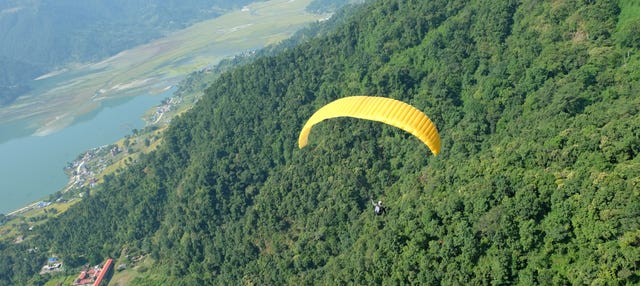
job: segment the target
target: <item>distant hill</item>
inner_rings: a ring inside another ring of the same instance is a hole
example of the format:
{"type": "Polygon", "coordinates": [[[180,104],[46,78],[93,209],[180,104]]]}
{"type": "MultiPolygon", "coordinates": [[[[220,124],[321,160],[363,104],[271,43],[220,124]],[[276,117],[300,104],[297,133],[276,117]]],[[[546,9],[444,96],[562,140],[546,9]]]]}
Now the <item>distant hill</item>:
{"type": "MultiPolygon", "coordinates": [[[[38,0],[34,1],[18,0],[9,0],[0,3],[0,64],[0,106],[7,105],[30,89],[30,81],[36,77],[71,63],[86,63],[106,58],[124,50],[149,42],[175,30],[181,29],[200,21],[217,17],[233,9],[238,9],[252,2],[261,2],[261,0],[200,0],[168,1],[152,0],[136,1],[116,0],[112,1],[104,0],[77,1],[71,0],[38,0]]],[[[357,0],[314,0],[308,9],[314,12],[329,12],[357,0]]]]}
{"type": "Polygon", "coordinates": [[[28,81],[42,74],[70,63],[83,63],[99,60],[115,54],[121,51],[156,39],[171,31],[177,30],[199,21],[216,17],[232,9],[239,9],[243,6],[257,0],[200,0],[166,1],[153,0],[137,1],[115,0],[92,0],[86,1],[64,0],[38,0],[34,1],[16,0],[0,2],[0,60],[11,64],[0,69],[0,85],[4,91],[0,94],[0,104],[10,103],[18,93],[5,91],[6,87],[17,86],[28,86],[28,81]]]}
{"type": "Polygon", "coordinates": [[[30,89],[26,81],[28,81],[44,73],[46,70],[42,68],[23,62],[4,57],[0,57],[0,83],[0,106],[8,105],[13,102],[16,98],[25,93],[30,89]]]}
{"type": "Polygon", "coordinates": [[[275,54],[263,56],[219,75],[193,110],[173,121],[159,148],[114,176],[61,216],[34,230],[22,244],[0,244],[2,284],[40,283],[44,278],[34,273],[47,252],[57,253],[69,267],[100,262],[106,257],[120,257],[124,250],[146,256],[153,267],[138,268],[133,285],[339,285],[598,284],[640,284],[640,93],[640,54],[633,39],[640,17],[638,5],[608,1],[374,1],[331,19],[329,32],[318,25],[297,38],[299,42],[275,54]],[[372,122],[344,119],[323,122],[312,131],[310,145],[301,151],[296,145],[298,133],[306,119],[321,106],[337,98],[358,94],[386,96],[412,103],[430,116],[442,136],[442,153],[436,158],[415,138],[399,130],[372,122]],[[369,200],[381,198],[389,208],[386,216],[374,216],[369,200]]]}

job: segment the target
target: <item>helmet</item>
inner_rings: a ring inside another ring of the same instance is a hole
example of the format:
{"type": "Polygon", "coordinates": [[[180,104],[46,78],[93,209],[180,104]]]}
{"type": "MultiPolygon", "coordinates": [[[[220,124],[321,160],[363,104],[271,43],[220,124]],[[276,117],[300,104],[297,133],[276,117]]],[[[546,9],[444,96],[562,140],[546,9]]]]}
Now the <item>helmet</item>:
{"type": "Polygon", "coordinates": [[[381,205],[382,203],[382,201],[378,201],[378,205],[381,205]]]}

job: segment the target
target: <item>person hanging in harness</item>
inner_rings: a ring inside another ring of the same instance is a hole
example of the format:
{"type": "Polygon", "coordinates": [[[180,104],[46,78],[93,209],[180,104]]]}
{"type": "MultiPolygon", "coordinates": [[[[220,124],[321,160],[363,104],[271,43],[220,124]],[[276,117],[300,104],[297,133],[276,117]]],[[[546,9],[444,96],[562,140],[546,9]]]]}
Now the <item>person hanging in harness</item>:
{"type": "Polygon", "coordinates": [[[378,201],[377,205],[371,198],[371,203],[373,204],[374,208],[374,213],[377,215],[381,215],[386,213],[384,206],[382,205],[382,201],[378,201]]]}

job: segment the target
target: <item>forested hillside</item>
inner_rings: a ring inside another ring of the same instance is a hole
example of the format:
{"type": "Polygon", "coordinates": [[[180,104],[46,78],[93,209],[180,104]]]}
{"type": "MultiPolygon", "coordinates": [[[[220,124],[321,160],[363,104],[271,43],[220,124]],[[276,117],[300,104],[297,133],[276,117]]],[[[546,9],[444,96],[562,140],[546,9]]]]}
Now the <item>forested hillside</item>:
{"type": "Polygon", "coordinates": [[[34,271],[47,255],[55,252],[70,267],[103,261],[105,257],[120,257],[122,249],[147,255],[154,265],[133,281],[135,285],[343,285],[416,284],[420,285],[519,284],[640,284],[640,57],[637,31],[640,26],[640,4],[604,0],[582,1],[379,0],[370,2],[349,13],[336,16],[334,28],[318,37],[300,37],[302,43],[271,56],[264,56],[223,74],[207,88],[205,96],[194,109],[173,122],[160,147],[106,182],[59,218],[43,226],[22,244],[2,244],[1,285],[43,281],[34,271]],[[337,119],[321,123],[312,130],[309,145],[300,151],[296,145],[299,129],[315,110],[334,99],[360,94],[393,97],[422,109],[438,127],[442,140],[442,153],[434,157],[419,140],[397,129],[379,123],[350,119],[337,119]],[[374,216],[370,201],[382,199],[388,207],[386,216],[374,216]]]}

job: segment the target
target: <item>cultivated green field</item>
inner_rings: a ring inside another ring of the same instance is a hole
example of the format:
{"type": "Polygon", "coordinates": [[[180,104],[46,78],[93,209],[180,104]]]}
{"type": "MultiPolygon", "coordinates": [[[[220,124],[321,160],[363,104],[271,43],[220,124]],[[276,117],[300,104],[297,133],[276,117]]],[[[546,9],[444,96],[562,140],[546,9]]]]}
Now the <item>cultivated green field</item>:
{"type": "Polygon", "coordinates": [[[227,14],[215,19],[199,23],[155,41],[120,53],[103,61],[95,63],[78,64],[40,77],[36,80],[36,88],[32,93],[19,99],[14,105],[0,109],[0,125],[11,122],[21,121],[36,135],[45,135],[70,125],[76,117],[99,107],[101,101],[110,98],[138,95],[159,90],[175,84],[188,73],[211,66],[222,59],[239,53],[248,52],[285,39],[303,26],[327,16],[310,14],[304,11],[310,0],[273,0],[247,6],[241,10],[227,14]]]}

